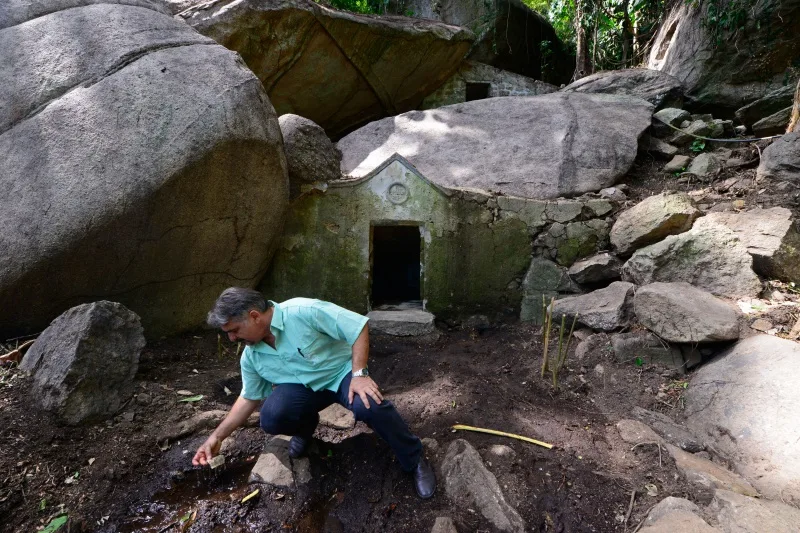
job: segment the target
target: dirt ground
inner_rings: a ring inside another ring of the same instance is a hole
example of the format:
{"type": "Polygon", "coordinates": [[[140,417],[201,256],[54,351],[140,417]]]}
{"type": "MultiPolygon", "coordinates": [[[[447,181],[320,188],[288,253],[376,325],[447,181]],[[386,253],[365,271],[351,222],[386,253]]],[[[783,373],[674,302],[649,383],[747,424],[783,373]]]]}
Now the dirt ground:
{"type": "MultiPolygon", "coordinates": [[[[292,492],[265,488],[244,504],[240,501],[257,487],[247,485],[247,476],[265,440],[258,427],[235,432],[224,469],[213,472],[191,467],[191,457],[207,431],[167,445],[159,437],[198,412],[228,408],[238,392],[236,347],[219,341],[217,333],[202,331],[152,343],[144,351],[136,381],[136,395],[109,423],[83,428],[61,427],[31,406],[27,378],[13,368],[0,369],[0,531],[32,532],[65,514],[69,517],[63,531],[237,532],[242,531],[301,531],[428,532],[438,516],[451,516],[459,531],[493,531],[491,524],[464,502],[447,500],[442,479],[434,499],[421,501],[415,497],[410,477],[402,473],[387,446],[364,426],[345,433],[321,427],[311,457],[312,482],[292,492]],[[180,390],[205,396],[198,402],[181,402],[180,390]]],[[[669,458],[650,445],[632,448],[620,440],[614,424],[639,406],[680,418],[686,375],[654,366],[616,363],[607,346],[579,360],[571,353],[558,393],[538,374],[543,350],[536,326],[501,322],[484,331],[441,328],[441,337],[427,341],[373,337],[370,367],[376,379],[416,433],[427,440],[427,455],[438,469],[452,440],[467,439],[481,454],[488,468],[495,474],[507,500],[524,518],[530,532],[632,532],[654,504],[668,495],[696,498],[669,458]],[[554,444],[552,451],[509,438],[452,430],[455,423],[491,428],[528,436],[554,444]],[[497,455],[494,445],[507,445],[514,452],[497,455]]],[[[724,172],[705,183],[660,172],[663,161],[641,156],[625,181],[630,204],[662,190],[690,191],[704,209],[744,209],[784,205],[798,214],[798,193],[779,183],[756,183],[754,165],[724,172]]],[[[752,157],[757,148],[741,148],[743,158],[752,157]]]]}
{"type": "MultiPolygon", "coordinates": [[[[247,487],[246,476],[265,440],[259,428],[239,430],[222,474],[194,468],[189,461],[203,434],[177,442],[162,451],[157,437],[199,410],[224,409],[232,402],[223,389],[235,390],[237,363],[231,349],[219,354],[216,333],[206,332],[155,342],[145,350],[136,382],[138,396],[121,410],[112,423],[86,428],[60,427],[30,407],[25,378],[15,370],[5,370],[0,384],[0,428],[2,487],[0,494],[0,523],[3,531],[34,531],[60,512],[69,514],[69,531],[180,531],[179,518],[194,512],[189,531],[429,531],[437,516],[451,516],[460,531],[492,531],[491,525],[475,510],[446,498],[442,483],[432,501],[417,500],[410,477],[402,473],[386,444],[360,425],[350,432],[318,431],[319,439],[310,459],[314,481],[297,492],[266,489],[244,505],[239,501],[256,487],[247,487]],[[178,389],[205,395],[198,403],[179,403],[178,389]]],[[[438,467],[451,441],[463,437],[479,450],[509,500],[533,531],[590,532],[623,531],[632,489],[639,491],[626,527],[631,531],[651,505],[667,495],[686,496],[690,493],[668,458],[642,446],[633,451],[619,439],[614,424],[636,405],[667,412],[671,409],[654,397],[660,387],[681,382],[682,376],[654,367],[616,364],[605,350],[569,363],[558,394],[538,375],[542,348],[535,326],[503,324],[485,331],[445,331],[438,340],[426,342],[381,337],[373,339],[371,371],[419,437],[436,439],[436,448],[428,441],[428,456],[438,467]],[[528,436],[554,444],[552,451],[508,438],[451,430],[453,423],[492,428],[528,436]],[[496,443],[510,447],[514,454],[499,456],[489,451],[496,443]],[[644,485],[655,485],[657,496],[648,496],[644,485]]]]}

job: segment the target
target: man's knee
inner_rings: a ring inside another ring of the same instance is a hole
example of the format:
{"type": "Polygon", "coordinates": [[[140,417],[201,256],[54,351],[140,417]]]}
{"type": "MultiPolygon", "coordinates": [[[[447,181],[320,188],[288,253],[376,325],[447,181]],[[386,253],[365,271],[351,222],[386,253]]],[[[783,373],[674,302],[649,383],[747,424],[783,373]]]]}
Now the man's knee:
{"type": "Polygon", "coordinates": [[[300,410],[292,407],[291,403],[284,398],[275,395],[269,397],[264,403],[260,412],[260,426],[266,433],[273,434],[280,434],[286,431],[285,427],[295,425],[300,419],[300,410]]]}
{"type": "Polygon", "coordinates": [[[383,400],[379,405],[373,398],[367,398],[370,403],[370,408],[367,408],[359,396],[355,396],[350,408],[353,413],[356,420],[370,423],[373,419],[386,417],[388,415],[390,416],[395,407],[387,400],[383,400]]]}

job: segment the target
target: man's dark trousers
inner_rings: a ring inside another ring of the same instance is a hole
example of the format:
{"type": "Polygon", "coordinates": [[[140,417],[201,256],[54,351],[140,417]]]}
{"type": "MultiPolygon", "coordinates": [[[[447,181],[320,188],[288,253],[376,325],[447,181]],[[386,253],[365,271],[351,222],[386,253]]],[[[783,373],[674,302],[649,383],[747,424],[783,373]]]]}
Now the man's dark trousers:
{"type": "Polygon", "coordinates": [[[300,384],[278,384],[270,396],[265,400],[260,413],[260,425],[266,433],[274,435],[280,434],[310,438],[319,422],[318,412],[334,403],[339,403],[353,412],[357,421],[363,421],[389,444],[404,470],[411,471],[416,467],[422,452],[422,445],[420,439],[412,434],[392,403],[386,400],[378,404],[370,397],[370,409],[366,408],[359,396],[355,394],[353,404],[348,404],[348,395],[352,376],[349,372],[341,383],[337,392],[327,390],[315,391],[300,384]]]}

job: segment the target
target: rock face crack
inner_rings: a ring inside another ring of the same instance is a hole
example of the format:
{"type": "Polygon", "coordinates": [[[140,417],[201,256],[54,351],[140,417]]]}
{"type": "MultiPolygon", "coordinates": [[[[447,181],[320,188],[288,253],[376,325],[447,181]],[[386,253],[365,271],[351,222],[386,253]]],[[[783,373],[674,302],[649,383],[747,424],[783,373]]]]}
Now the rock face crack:
{"type": "Polygon", "coordinates": [[[333,36],[324,23],[320,21],[318,15],[315,10],[314,15],[323,30],[337,49],[358,74],[359,76],[369,88],[380,103],[384,111],[388,113],[391,106],[381,95],[372,84],[365,74],[353,61],[341,46],[337,39],[333,36]]]}
{"type": "Polygon", "coordinates": [[[557,191],[566,191],[571,189],[576,180],[575,180],[577,169],[573,153],[573,147],[578,128],[578,118],[576,109],[568,97],[564,96],[560,99],[564,104],[566,114],[569,118],[567,128],[562,145],[562,161],[559,170],[557,185],[557,191]]]}

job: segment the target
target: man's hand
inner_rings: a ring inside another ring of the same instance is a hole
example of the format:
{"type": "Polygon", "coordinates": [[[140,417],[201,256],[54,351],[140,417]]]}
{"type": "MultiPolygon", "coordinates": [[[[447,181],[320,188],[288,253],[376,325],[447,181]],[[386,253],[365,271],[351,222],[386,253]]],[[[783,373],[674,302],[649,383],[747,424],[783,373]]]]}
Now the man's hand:
{"type": "Polygon", "coordinates": [[[348,402],[352,405],[355,395],[358,395],[361,399],[365,407],[369,410],[370,406],[368,399],[368,396],[372,398],[378,405],[383,401],[383,397],[377,384],[373,381],[371,377],[365,376],[367,377],[354,377],[351,379],[348,397],[348,402]]]}
{"type": "Polygon", "coordinates": [[[212,434],[198,449],[192,461],[195,466],[201,465],[205,466],[219,451],[223,440],[212,434]]]}

